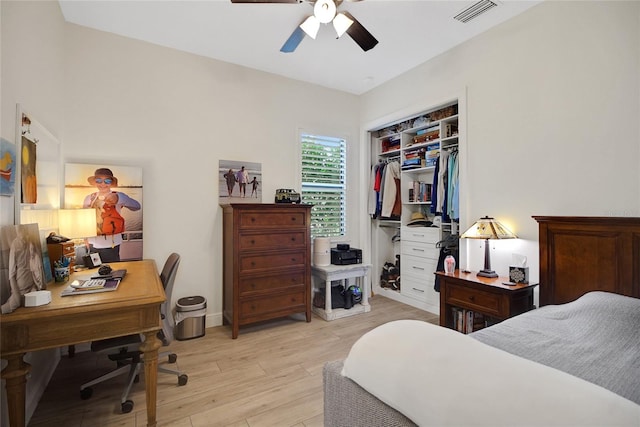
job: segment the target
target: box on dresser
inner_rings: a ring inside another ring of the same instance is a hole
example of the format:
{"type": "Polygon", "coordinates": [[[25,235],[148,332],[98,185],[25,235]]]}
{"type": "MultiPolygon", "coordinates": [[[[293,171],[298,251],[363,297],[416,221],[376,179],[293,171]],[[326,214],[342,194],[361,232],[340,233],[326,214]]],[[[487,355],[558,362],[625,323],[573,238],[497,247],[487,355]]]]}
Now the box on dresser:
{"type": "Polygon", "coordinates": [[[224,250],[223,299],[223,320],[225,324],[230,324],[232,329],[232,338],[237,338],[240,326],[299,313],[305,313],[307,323],[311,321],[311,272],[310,261],[311,257],[310,216],[311,205],[295,204],[260,204],[234,203],[223,206],[223,246],[224,250]]]}

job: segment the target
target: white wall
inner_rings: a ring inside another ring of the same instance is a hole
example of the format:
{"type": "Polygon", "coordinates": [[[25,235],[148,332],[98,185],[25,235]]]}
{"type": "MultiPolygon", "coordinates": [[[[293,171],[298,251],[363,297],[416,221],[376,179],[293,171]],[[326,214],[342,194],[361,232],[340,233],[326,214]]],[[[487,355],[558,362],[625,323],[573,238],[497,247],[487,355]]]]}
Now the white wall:
{"type": "MultiPolygon", "coordinates": [[[[356,96],[114,35],[68,24],[66,28],[65,52],[66,58],[64,149],[66,161],[136,165],[143,166],[144,196],[144,257],[156,259],[159,265],[174,250],[183,256],[174,290],[174,301],[183,296],[201,295],[208,299],[207,326],[221,324],[222,298],[222,215],[218,197],[218,160],[242,160],[261,163],[263,176],[263,202],[272,202],[276,188],[300,188],[297,142],[298,129],[346,137],[354,147],[358,146],[358,102],[356,96]]],[[[358,153],[349,150],[350,171],[357,170],[358,153]]],[[[359,186],[357,173],[350,189],[355,195],[359,186]]],[[[353,215],[349,229],[357,233],[356,219],[353,215]]],[[[358,212],[354,201],[353,212],[358,212]]]]}
{"type": "MultiPolygon", "coordinates": [[[[1,17],[1,67],[0,136],[15,143],[16,117],[16,104],[19,103],[56,137],[61,137],[63,122],[62,104],[64,97],[63,83],[64,65],[64,22],[57,2],[23,2],[1,1],[0,5],[1,17]]],[[[27,382],[26,411],[27,420],[31,417],[52,373],[60,358],[59,350],[53,349],[28,354],[25,359],[32,367],[31,376],[27,382]]],[[[0,197],[0,226],[14,224],[14,197],[0,197]]],[[[2,407],[0,423],[8,426],[4,379],[0,388],[2,407]]],[[[3,359],[2,368],[7,363],[3,359]]],[[[20,189],[16,187],[18,194],[20,189]]]]}
{"type": "MultiPolygon", "coordinates": [[[[493,269],[506,275],[512,252],[525,253],[529,258],[532,276],[538,279],[537,224],[532,215],[640,216],[640,131],[638,125],[640,114],[640,2],[578,2],[548,1],[361,96],[361,122],[366,123],[413,106],[435,104],[460,91],[466,91],[467,111],[466,167],[461,186],[466,207],[461,220],[462,227],[469,227],[474,220],[485,215],[494,216],[517,233],[522,240],[495,242],[492,254],[493,269]]],[[[470,269],[482,268],[482,241],[473,241],[468,245],[470,269]]]]}

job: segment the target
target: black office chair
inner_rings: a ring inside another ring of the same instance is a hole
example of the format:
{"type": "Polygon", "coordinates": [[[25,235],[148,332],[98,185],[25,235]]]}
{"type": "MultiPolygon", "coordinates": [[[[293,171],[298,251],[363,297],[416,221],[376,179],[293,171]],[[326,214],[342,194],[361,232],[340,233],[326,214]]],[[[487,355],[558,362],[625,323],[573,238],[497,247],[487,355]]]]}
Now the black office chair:
{"type": "MultiPolygon", "coordinates": [[[[139,347],[142,341],[142,335],[136,334],[91,342],[91,352],[97,352],[108,353],[109,359],[117,362],[118,368],[82,385],[80,389],[80,395],[83,400],[89,399],[92,395],[92,386],[128,372],[126,387],[121,397],[121,409],[123,413],[131,412],[133,408],[133,401],[128,399],[133,383],[138,382],[139,373],[144,361],[139,347]]],[[[158,337],[162,342],[162,346],[168,346],[173,340],[173,330],[174,324],[170,309],[171,296],[180,259],[178,254],[172,253],[166,261],[160,275],[167,299],[161,306],[160,314],[162,321],[162,328],[158,333],[158,337]]],[[[159,361],[158,371],[173,374],[178,377],[178,385],[183,387],[188,381],[188,376],[183,372],[162,366],[159,361]]],[[[160,352],[158,358],[168,357],[168,363],[176,363],[177,355],[171,352],[160,352]]]]}

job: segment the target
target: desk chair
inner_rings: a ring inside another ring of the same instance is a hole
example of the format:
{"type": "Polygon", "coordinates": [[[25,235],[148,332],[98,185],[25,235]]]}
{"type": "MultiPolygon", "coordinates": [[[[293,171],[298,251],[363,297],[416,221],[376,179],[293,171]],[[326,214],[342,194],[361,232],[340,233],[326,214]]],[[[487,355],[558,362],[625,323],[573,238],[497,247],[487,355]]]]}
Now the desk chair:
{"type": "MultiPolygon", "coordinates": [[[[133,400],[127,399],[134,382],[138,382],[140,370],[144,362],[139,346],[142,341],[142,337],[139,333],[125,336],[91,342],[91,352],[108,353],[109,359],[117,362],[118,368],[82,385],[80,389],[80,395],[83,400],[89,399],[92,395],[92,386],[128,372],[127,383],[121,397],[121,409],[123,413],[131,412],[133,408],[133,400]]],[[[170,305],[173,287],[181,256],[173,252],[165,262],[160,277],[167,299],[161,306],[162,329],[158,333],[158,337],[162,342],[162,346],[168,346],[173,340],[173,317],[170,312],[170,305]]],[[[173,374],[178,377],[178,386],[184,386],[188,380],[188,376],[179,370],[170,369],[159,364],[162,357],[167,357],[169,363],[176,363],[177,355],[171,352],[160,352],[158,356],[159,362],[158,371],[173,374]]]]}

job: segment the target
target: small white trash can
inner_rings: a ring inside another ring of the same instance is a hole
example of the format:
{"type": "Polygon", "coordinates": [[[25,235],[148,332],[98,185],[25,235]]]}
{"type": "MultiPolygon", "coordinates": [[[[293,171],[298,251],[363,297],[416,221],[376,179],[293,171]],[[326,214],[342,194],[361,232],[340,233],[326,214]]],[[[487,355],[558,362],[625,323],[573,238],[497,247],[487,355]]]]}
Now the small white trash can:
{"type": "Polygon", "coordinates": [[[186,340],[201,337],[205,335],[206,298],[200,296],[183,297],[177,300],[175,321],[176,325],[175,336],[177,340],[186,340]]]}

